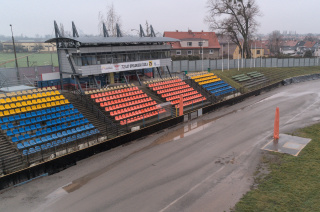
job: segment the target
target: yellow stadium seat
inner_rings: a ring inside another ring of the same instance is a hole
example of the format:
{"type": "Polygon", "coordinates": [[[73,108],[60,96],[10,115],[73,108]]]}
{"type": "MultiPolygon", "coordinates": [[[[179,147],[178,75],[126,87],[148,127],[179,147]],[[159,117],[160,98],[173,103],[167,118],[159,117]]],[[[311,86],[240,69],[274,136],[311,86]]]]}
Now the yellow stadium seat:
{"type": "Polygon", "coordinates": [[[61,100],[60,96],[55,96],[56,100],[61,100]]]}
{"type": "Polygon", "coordinates": [[[51,96],[51,101],[56,101],[56,98],[53,96],[51,96]]]}
{"type": "Polygon", "coordinates": [[[56,102],[56,106],[60,106],[61,105],[60,101],[56,101],[55,104],[56,102]]]}
{"type": "Polygon", "coordinates": [[[7,96],[4,94],[0,94],[0,98],[5,98],[7,96]]]}
{"type": "Polygon", "coordinates": [[[39,103],[37,106],[37,109],[42,109],[42,107],[39,103]]]}
{"type": "Polygon", "coordinates": [[[40,98],[38,99],[37,100],[38,105],[39,104],[43,103],[42,102],[40,98]]]}
{"type": "Polygon", "coordinates": [[[5,99],[0,99],[0,104],[5,104],[6,103],[5,99]]]}
{"type": "Polygon", "coordinates": [[[11,98],[6,98],[5,102],[6,100],[6,103],[11,103],[11,101],[12,103],[11,98]]]}
{"type": "Polygon", "coordinates": [[[2,105],[0,105],[0,110],[5,110],[5,107],[2,105]]]}
{"type": "Polygon", "coordinates": [[[5,116],[11,115],[10,114],[9,110],[5,110],[4,113],[5,116]]]}
{"type": "Polygon", "coordinates": [[[47,87],[47,90],[50,91],[53,89],[51,87],[47,87]]]}
{"type": "Polygon", "coordinates": [[[41,92],[43,90],[41,88],[37,88],[37,92],[41,92]]]}
{"type": "Polygon", "coordinates": [[[22,94],[27,94],[27,91],[23,90],[25,91],[22,91],[22,94]]]}
{"type": "Polygon", "coordinates": [[[11,109],[10,104],[5,104],[5,109],[8,109],[6,110],[11,109]]]}
{"type": "Polygon", "coordinates": [[[21,105],[20,107],[24,107],[27,106],[27,102],[23,101],[22,100],[21,105]]]}
{"type": "Polygon", "coordinates": [[[34,93],[37,93],[39,91],[36,89],[32,89],[33,94],[34,93]]]}
{"type": "Polygon", "coordinates": [[[31,90],[27,90],[27,93],[32,94],[34,92],[31,90]]]}
{"type": "Polygon", "coordinates": [[[42,94],[41,93],[37,93],[37,98],[42,98],[42,94]]]}
{"type": "Polygon", "coordinates": [[[22,95],[22,92],[21,91],[17,91],[16,94],[18,95],[22,95]]]}
{"type": "Polygon", "coordinates": [[[54,91],[52,91],[50,92],[51,96],[52,96],[56,95],[54,91]]]}
{"type": "Polygon", "coordinates": [[[45,103],[47,102],[46,98],[42,98],[41,100],[44,104],[45,103]]]}
{"type": "Polygon", "coordinates": [[[32,98],[29,99],[36,99],[37,98],[37,94],[32,94],[32,98]]]}
{"type": "Polygon", "coordinates": [[[64,99],[66,98],[62,95],[60,95],[60,99],[64,99]]]}
{"type": "Polygon", "coordinates": [[[10,106],[12,109],[16,108],[17,106],[16,107],[15,103],[11,103],[10,106]]]}
{"type": "Polygon", "coordinates": [[[30,95],[27,95],[27,100],[32,99],[33,99],[32,95],[28,94],[30,95]]]}
{"type": "Polygon", "coordinates": [[[46,108],[47,107],[45,103],[41,104],[41,106],[42,108],[46,108]]]}
{"type": "Polygon", "coordinates": [[[15,113],[21,113],[21,112],[20,108],[16,108],[15,111],[15,113]]]}
{"type": "Polygon", "coordinates": [[[57,90],[55,90],[55,95],[59,95],[61,93],[57,90]]]}
{"type": "Polygon", "coordinates": [[[54,86],[52,86],[52,90],[56,90],[57,88],[54,86]]]}
{"type": "Polygon", "coordinates": [[[47,89],[46,88],[42,88],[42,91],[47,91],[47,89]]]}
{"type": "Polygon", "coordinates": [[[28,100],[28,97],[25,95],[23,95],[22,98],[24,100],[28,100]]]}
{"type": "Polygon", "coordinates": [[[4,115],[2,111],[0,111],[0,117],[3,117],[4,115]]]}
{"type": "Polygon", "coordinates": [[[17,102],[16,105],[16,107],[22,107],[22,103],[21,102],[17,102]]]}
{"type": "Polygon", "coordinates": [[[51,102],[51,105],[52,107],[56,106],[56,102],[51,102]]]}
{"type": "Polygon", "coordinates": [[[27,105],[32,106],[30,105],[34,105],[33,104],[31,100],[28,100],[27,103],[27,105]]]}
{"type": "Polygon", "coordinates": [[[66,103],[64,104],[69,104],[70,103],[66,98],[64,102],[66,103]]]}
{"type": "Polygon", "coordinates": [[[47,97],[46,100],[47,102],[51,102],[51,101],[50,97],[47,97]]]}
{"type": "Polygon", "coordinates": [[[35,99],[32,100],[32,105],[33,105],[37,104],[37,100],[35,99]]]}
{"type": "Polygon", "coordinates": [[[32,105],[31,108],[31,110],[37,110],[37,109],[36,105],[32,105]]]}
{"type": "Polygon", "coordinates": [[[31,106],[27,106],[29,107],[26,107],[26,109],[29,113],[30,110],[31,112],[32,110],[31,106]]]}
{"type": "Polygon", "coordinates": [[[22,113],[27,112],[26,108],[24,107],[22,107],[21,110],[22,113]]]}
{"type": "Polygon", "coordinates": [[[21,96],[18,96],[17,99],[17,101],[23,101],[23,100],[21,96]]]}
{"type": "Polygon", "coordinates": [[[47,97],[48,96],[46,92],[41,93],[42,95],[42,97],[47,97]]]}
{"type": "Polygon", "coordinates": [[[14,109],[12,109],[9,111],[10,115],[12,115],[16,114],[14,109]]]}
{"type": "Polygon", "coordinates": [[[11,100],[13,102],[14,102],[18,101],[16,97],[12,97],[11,100]]]}
{"type": "Polygon", "coordinates": [[[51,103],[49,102],[47,103],[46,104],[47,107],[51,107],[51,103]]]}

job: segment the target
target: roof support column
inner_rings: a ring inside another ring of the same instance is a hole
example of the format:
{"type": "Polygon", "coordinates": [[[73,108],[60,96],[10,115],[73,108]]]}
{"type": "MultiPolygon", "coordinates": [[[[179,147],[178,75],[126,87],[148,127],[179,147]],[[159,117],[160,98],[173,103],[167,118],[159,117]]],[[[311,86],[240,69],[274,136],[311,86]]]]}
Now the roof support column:
{"type": "Polygon", "coordinates": [[[140,86],[142,85],[138,74],[136,69],[135,72],[135,73],[139,82],[140,86]]]}

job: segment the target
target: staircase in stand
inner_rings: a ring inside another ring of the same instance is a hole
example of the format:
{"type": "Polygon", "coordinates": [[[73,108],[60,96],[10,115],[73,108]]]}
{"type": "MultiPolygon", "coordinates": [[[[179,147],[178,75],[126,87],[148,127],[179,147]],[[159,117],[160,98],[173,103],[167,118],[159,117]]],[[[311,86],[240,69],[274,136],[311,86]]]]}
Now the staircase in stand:
{"type": "MultiPolygon", "coordinates": [[[[10,172],[21,169],[24,166],[21,155],[11,142],[7,140],[5,136],[1,135],[0,136],[0,175],[2,171],[3,169],[10,172]]],[[[2,173],[2,174],[6,174],[4,173],[2,173]]]]}

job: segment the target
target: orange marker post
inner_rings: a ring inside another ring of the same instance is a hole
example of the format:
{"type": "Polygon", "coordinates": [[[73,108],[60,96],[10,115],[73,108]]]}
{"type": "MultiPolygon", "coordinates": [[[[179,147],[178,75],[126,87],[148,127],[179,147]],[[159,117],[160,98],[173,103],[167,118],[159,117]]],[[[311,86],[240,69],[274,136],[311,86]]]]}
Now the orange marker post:
{"type": "Polygon", "coordinates": [[[179,109],[179,116],[182,116],[183,114],[183,95],[180,95],[179,109]]]}
{"type": "Polygon", "coordinates": [[[274,128],[274,142],[277,143],[279,138],[279,106],[278,108],[277,106],[275,115],[274,128]]]}

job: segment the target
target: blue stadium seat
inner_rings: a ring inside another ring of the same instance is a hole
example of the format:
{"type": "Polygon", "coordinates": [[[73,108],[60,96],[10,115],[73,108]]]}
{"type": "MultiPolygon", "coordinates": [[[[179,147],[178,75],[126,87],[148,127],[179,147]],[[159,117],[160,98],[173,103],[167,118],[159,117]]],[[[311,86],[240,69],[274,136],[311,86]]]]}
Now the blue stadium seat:
{"type": "Polygon", "coordinates": [[[36,152],[34,148],[33,147],[29,149],[28,154],[32,154],[36,152]]]}
{"type": "Polygon", "coordinates": [[[3,123],[5,123],[9,122],[9,119],[7,117],[3,117],[2,119],[3,123]]]}
{"type": "Polygon", "coordinates": [[[19,129],[19,133],[24,133],[25,131],[26,130],[22,127],[20,128],[19,129]]]}
{"type": "Polygon", "coordinates": [[[75,112],[73,113],[79,113],[78,109],[75,108],[73,111],[75,112]]]}
{"type": "Polygon", "coordinates": [[[15,134],[11,133],[13,132],[9,130],[6,132],[7,136],[13,136],[15,134]]]}
{"type": "Polygon", "coordinates": [[[66,122],[70,122],[71,120],[71,119],[68,115],[66,118],[66,122]]]}
{"type": "Polygon", "coordinates": [[[57,137],[62,138],[60,137],[64,137],[63,136],[61,132],[58,132],[57,135],[57,137]]]}
{"type": "Polygon", "coordinates": [[[85,125],[87,123],[89,123],[88,119],[84,119],[84,121],[85,125]]]}
{"type": "Polygon", "coordinates": [[[36,119],[35,118],[31,118],[31,123],[33,124],[37,123],[36,119]]]}
{"type": "MultiPolygon", "coordinates": [[[[41,119],[41,117],[37,117],[36,120],[36,122],[40,122],[44,120],[41,119]]],[[[32,120],[31,121],[32,123],[32,120]]]]}
{"type": "Polygon", "coordinates": [[[78,114],[74,116],[75,119],[79,119],[79,115],[78,114]]]}
{"type": "Polygon", "coordinates": [[[52,120],[52,125],[56,125],[57,124],[56,120],[52,120]]]}
{"type": "Polygon", "coordinates": [[[47,108],[45,112],[47,113],[45,114],[50,114],[51,113],[51,109],[49,108],[47,108]]]}
{"type": "Polygon", "coordinates": [[[77,139],[81,139],[82,138],[81,134],[77,134],[77,139]]]}
{"type": "Polygon", "coordinates": [[[71,127],[75,127],[76,126],[75,122],[71,122],[71,127]]]}
{"type": "Polygon", "coordinates": [[[41,140],[42,144],[43,143],[47,142],[47,138],[46,137],[42,137],[41,140]]]}
{"type": "Polygon", "coordinates": [[[37,143],[33,140],[30,140],[29,142],[31,146],[35,146],[36,144],[37,143]]]}
{"type": "Polygon", "coordinates": [[[43,135],[47,134],[47,133],[46,129],[42,129],[44,130],[41,130],[41,134],[43,135]]]}
{"type": "Polygon", "coordinates": [[[73,134],[71,130],[67,130],[67,134],[69,135],[73,134]]]}
{"type": "Polygon", "coordinates": [[[56,112],[57,112],[61,110],[60,107],[57,107],[55,108],[56,112]]]}
{"type": "Polygon", "coordinates": [[[17,146],[18,149],[21,150],[19,149],[24,149],[25,148],[23,144],[22,143],[18,143],[17,146]]]}
{"type": "Polygon", "coordinates": [[[37,117],[38,116],[42,116],[42,114],[40,110],[39,110],[37,111],[36,112],[37,117]]]}
{"type": "Polygon", "coordinates": [[[65,111],[62,111],[61,114],[62,117],[66,116],[66,115],[65,111]]]}
{"type": "Polygon", "coordinates": [[[51,143],[47,143],[47,149],[48,149],[52,148],[52,144],[51,143]]]}
{"type": "Polygon", "coordinates": [[[17,129],[15,129],[12,131],[14,135],[15,135],[19,134],[19,130],[17,129]]]}
{"type": "Polygon", "coordinates": [[[42,127],[39,123],[37,125],[36,123],[36,128],[39,129],[43,128],[42,127]]]}
{"type": "Polygon", "coordinates": [[[52,134],[52,139],[54,139],[54,140],[58,139],[58,136],[56,134],[52,134]]]}
{"type": "Polygon", "coordinates": [[[55,113],[56,112],[56,108],[54,107],[51,108],[51,113],[55,113]]]}
{"type": "Polygon", "coordinates": [[[52,147],[53,146],[55,147],[59,145],[57,141],[53,141],[52,143],[52,147]]]}
{"type": "Polygon", "coordinates": [[[66,142],[66,138],[62,138],[61,140],[61,144],[64,144],[66,142]]]}
{"type": "Polygon", "coordinates": [[[23,135],[19,135],[18,138],[19,142],[20,141],[26,140],[25,139],[23,135]]]}
{"type": "Polygon", "coordinates": [[[52,133],[52,129],[50,128],[48,128],[46,129],[47,133],[48,134],[52,133]]]}
{"type": "Polygon", "coordinates": [[[62,131],[62,135],[65,136],[69,135],[68,134],[66,131],[62,131]]]}
{"type": "Polygon", "coordinates": [[[3,122],[1,118],[0,119],[0,124],[3,124],[3,122]]]}
{"type": "Polygon", "coordinates": [[[12,123],[8,123],[8,129],[14,128],[14,125],[12,123]]]}
{"type": "Polygon", "coordinates": [[[85,131],[86,130],[84,126],[82,126],[80,127],[81,131],[85,131]]]}
{"type": "Polygon", "coordinates": [[[52,127],[51,130],[52,132],[56,132],[57,130],[57,128],[56,127],[52,127]]]}
{"type": "Polygon", "coordinates": [[[30,127],[28,126],[26,126],[25,129],[26,132],[31,131],[30,127]]]}
{"type": "Polygon", "coordinates": [[[36,112],[32,111],[31,114],[32,117],[36,117],[37,116],[36,112]]]}
{"type": "Polygon", "coordinates": [[[74,108],[75,107],[71,104],[69,104],[68,107],[70,109],[74,108]]]}
{"type": "Polygon", "coordinates": [[[84,118],[83,114],[79,114],[79,118],[83,119],[84,118]]]}
{"type": "Polygon", "coordinates": [[[63,110],[65,110],[68,105],[63,106],[65,105],[60,106],[60,108],[61,112],[63,110]]]}
{"type": "Polygon", "coordinates": [[[31,146],[28,141],[26,141],[23,143],[24,147],[30,147],[31,146]]]}
{"type": "Polygon", "coordinates": [[[69,116],[70,115],[70,111],[68,110],[64,112],[65,114],[65,116],[69,116]]]}
{"type": "Polygon", "coordinates": [[[40,146],[36,146],[35,149],[36,152],[40,152],[41,150],[40,146]]]}
{"type": "Polygon", "coordinates": [[[90,129],[89,125],[87,125],[83,126],[87,129],[85,130],[89,130],[90,129]]]}
{"type": "Polygon", "coordinates": [[[85,124],[83,119],[81,120],[80,121],[80,125],[84,125],[85,124]]]}
{"type": "Polygon", "coordinates": [[[57,113],[55,114],[57,118],[60,118],[61,117],[61,113],[57,113]]]}
{"type": "Polygon", "coordinates": [[[55,113],[51,114],[51,119],[56,119],[57,118],[55,113]]]}
{"type": "Polygon", "coordinates": [[[7,125],[1,125],[1,130],[7,130],[8,129],[7,125]]]}
{"type": "Polygon", "coordinates": [[[62,126],[61,126],[63,130],[67,129],[68,128],[66,124],[62,124],[62,126]]]}
{"type": "Polygon", "coordinates": [[[81,132],[82,131],[80,127],[77,127],[76,130],[77,132],[81,132]]]}
{"type": "Polygon", "coordinates": [[[90,131],[87,131],[85,132],[87,137],[89,137],[91,135],[90,131]]]}
{"type": "Polygon", "coordinates": [[[51,115],[47,115],[46,118],[47,120],[51,120],[52,119],[51,115]]]}
{"type": "Polygon", "coordinates": [[[9,121],[11,122],[15,121],[14,116],[9,116],[9,121]]]}
{"type": "Polygon", "coordinates": [[[28,155],[28,150],[23,150],[23,155],[28,155]]]}
{"type": "Polygon", "coordinates": [[[66,122],[66,119],[65,118],[61,118],[61,122],[64,123],[66,122]]]}
{"type": "Polygon", "coordinates": [[[15,115],[14,117],[15,121],[17,121],[21,119],[19,115],[15,115]]]}
{"type": "Polygon", "coordinates": [[[42,150],[46,150],[47,149],[47,145],[46,144],[42,144],[41,147],[42,150]]]}
{"type": "Polygon", "coordinates": [[[25,134],[24,137],[25,140],[31,139],[30,135],[29,134],[25,134]]]}
{"type": "Polygon", "coordinates": [[[75,122],[76,127],[77,126],[80,125],[80,121],[79,120],[75,122]]]}
{"type": "Polygon", "coordinates": [[[28,125],[32,124],[30,119],[26,119],[25,122],[26,125],[28,125]]]}
{"type": "Polygon", "coordinates": [[[47,121],[46,124],[46,126],[51,126],[52,124],[52,122],[51,121],[47,121]]]}
{"type": "Polygon", "coordinates": [[[92,124],[89,124],[90,129],[91,128],[95,128],[94,127],[92,124]]]}
{"type": "Polygon", "coordinates": [[[20,121],[20,125],[18,126],[22,126],[26,125],[25,122],[26,121],[20,121]]]}
{"type": "MultiPolygon", "coordinates": [[[[64,144],[62,142],[62,140],[58,139],[60,140],[57,140],[56,144],[57,142],[57,146],[58,145],[64,144]]],[[[54,142],[55,142],[55,141],[54,140],[54,142]]]]}
{"type": "Polygon", "coordinates": [[[35,125],[31,125],[30,127],[32,131],[35,131],[37,129],[35,125]]]}
{"type": "Polygon", "coordinates": [[[16,137],[12,137],[12,142],[18,142],[20,140],[16,137]]]}
{"type": "Polygon", "coordinates": [[[57,127],[57,131],[61,131],[62,129],[61,125],[58,125],[57,127]]]}
{"type": "Polygon", "coordinates": [[[74,128],[71,129],[72,134],[76,134],[78,131],[74,128]]]}
{"type": "Polygon", "coordinates": [[[27,113],[25,114],[26,118],[32,118],[32,117],[31,113],[27,113]]]}
{"type": "Polygon", "coordinates": [[[26,117],[27,119],[26,114],[21,114],[20,117],[22,119],[26,119],[26,117]]]}
{"type": "Polygon", "coordinates": [[[36,138],[35,141],[37,144],[41,144],[42,142],[40,138],[36,138]]]}
{"type": "Polygon", "coordinates": [[[46,137],[47,141],[52,141],[53,139],[51,135],[47,135],[46,137]]]}
{"type": "Polygon", "coordinates": [[[62,123],[60,119],[56,119],[56,123],[59,124],[61,124],[62,123]]]}
{"type": "Polygon", "coordinates": [[[47,119],[47,117],[45,115],[40,117],[41,121],[45,121],[50,119],[47,119]]]}

